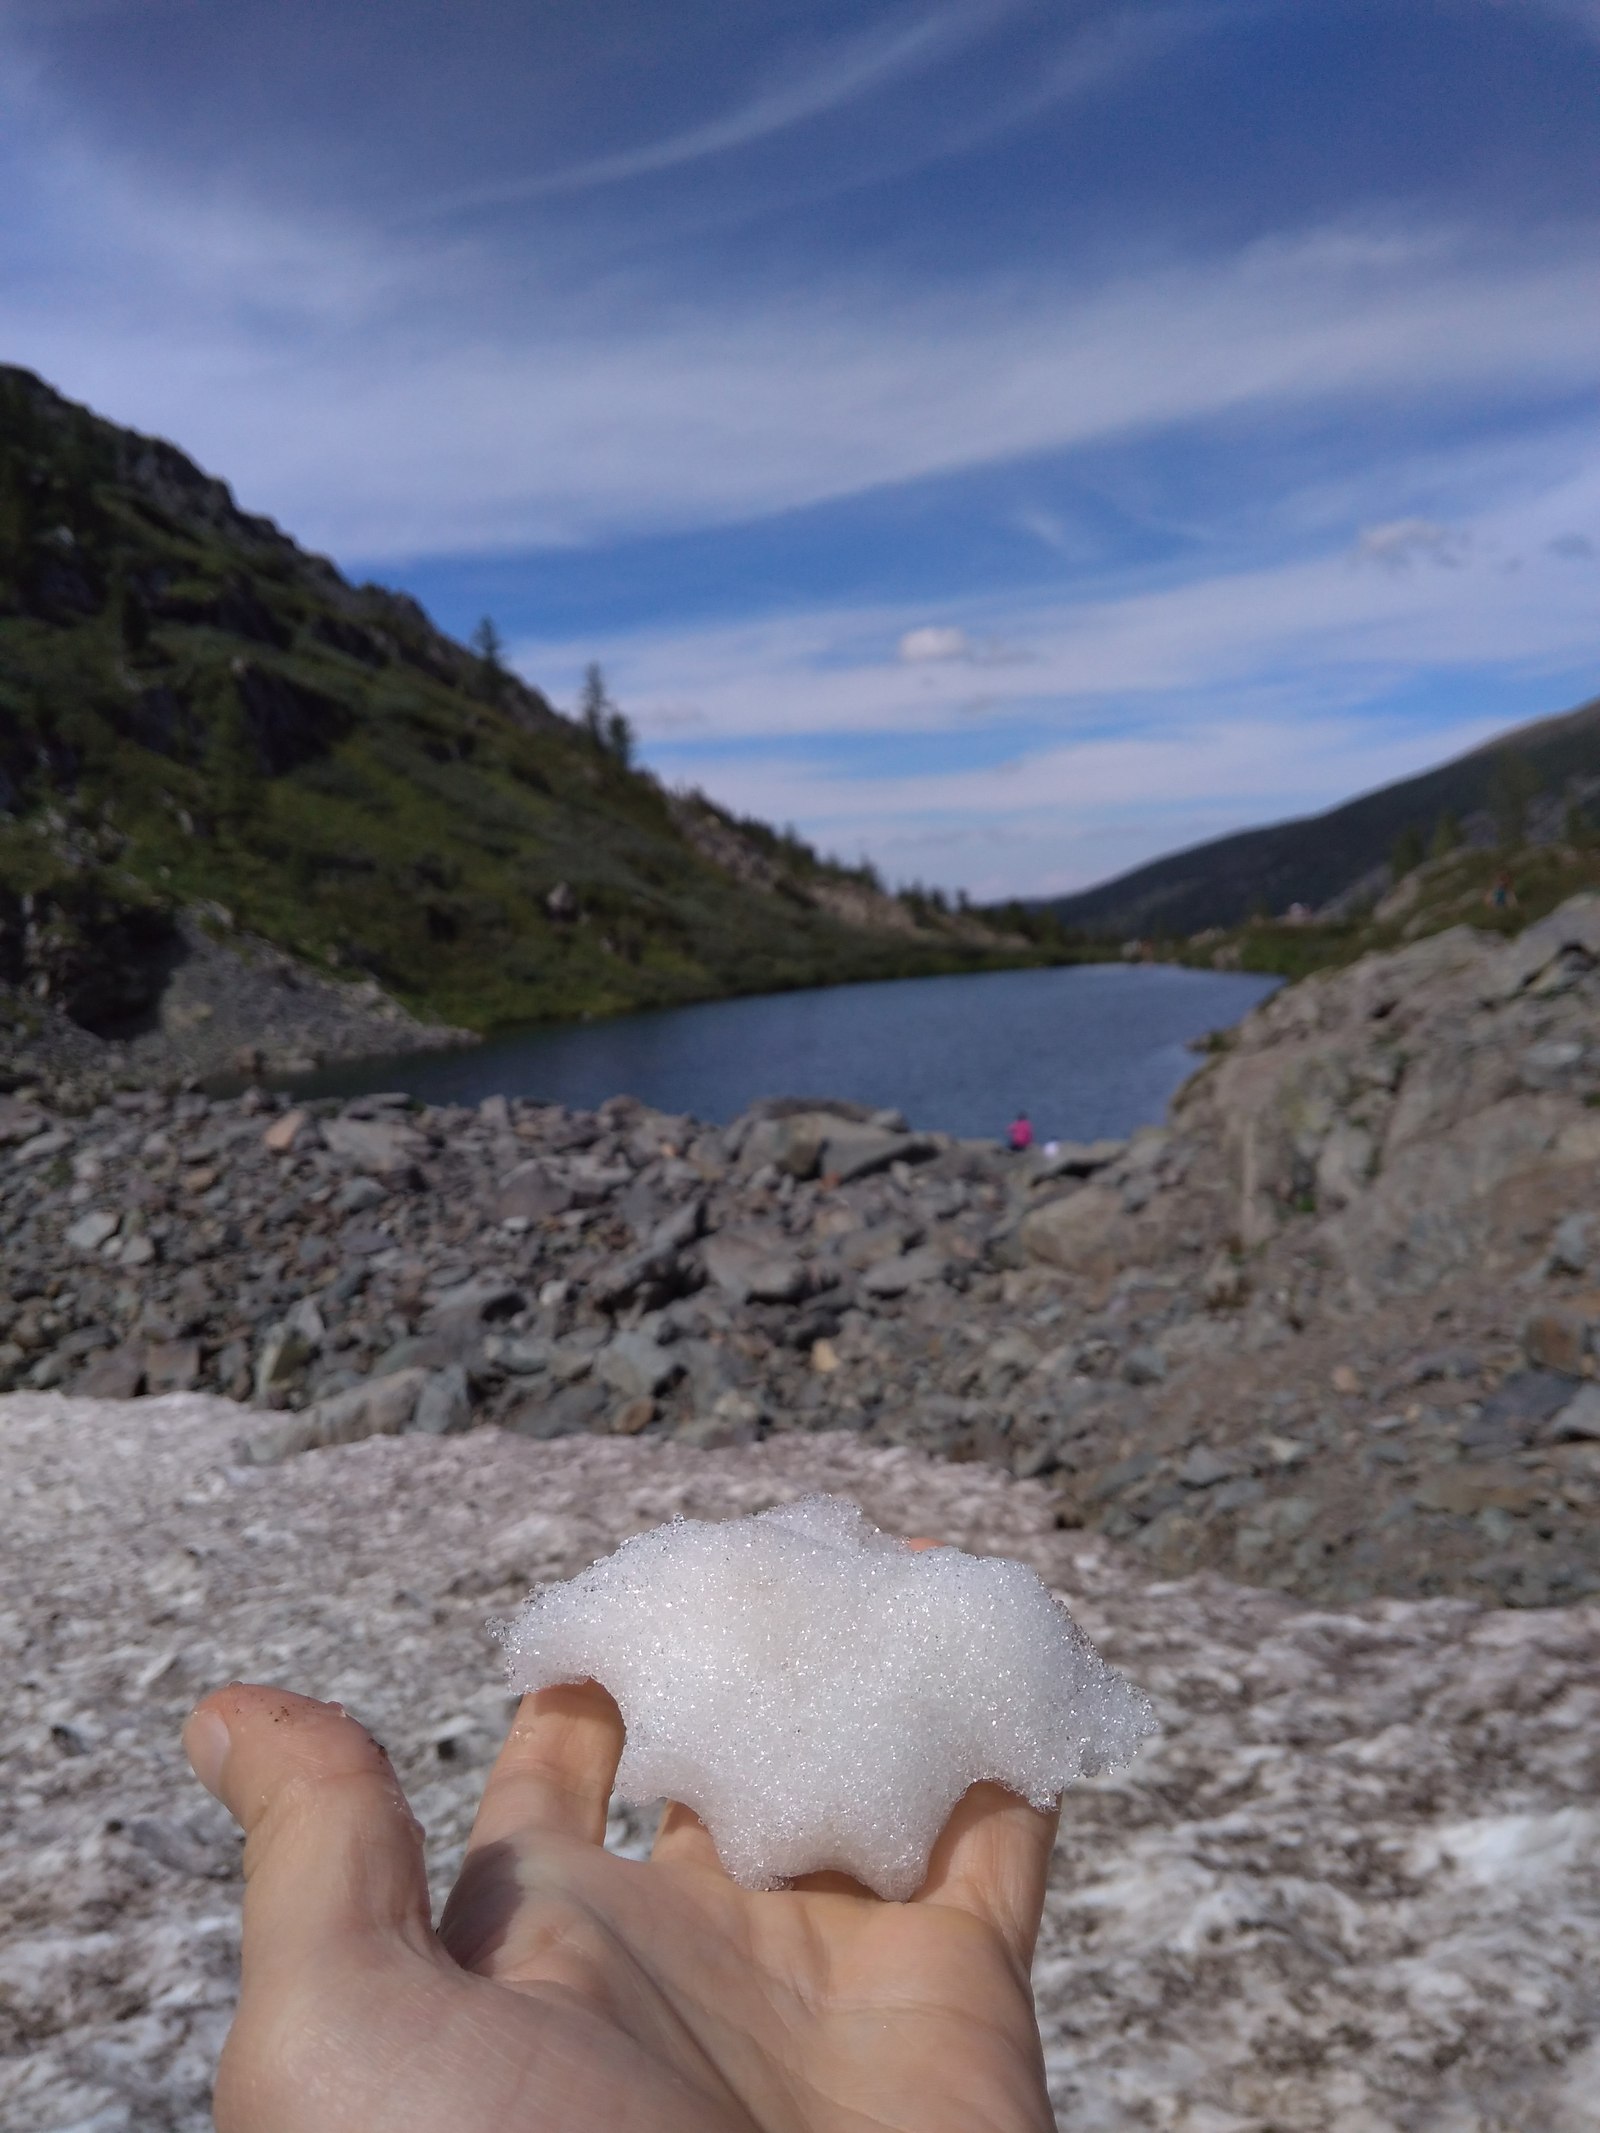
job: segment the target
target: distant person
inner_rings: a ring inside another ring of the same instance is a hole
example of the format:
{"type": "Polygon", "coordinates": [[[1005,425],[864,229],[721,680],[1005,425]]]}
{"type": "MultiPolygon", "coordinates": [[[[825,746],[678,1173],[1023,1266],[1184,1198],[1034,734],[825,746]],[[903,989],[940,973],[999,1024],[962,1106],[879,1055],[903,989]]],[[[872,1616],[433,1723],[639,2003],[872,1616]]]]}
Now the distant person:
{"type": "Polygon", "coordinates": [[[1500,871],[1493,880],[1487,899],[1490,909],[1505,910],[1515,908],[1517,900],[1513,882],[1509,871],[1500,871]]]}
{"type": "Polygon", "coordinates": [[[1020,1154],[1030,1150],[1034,1137],[1028,1114],[1020,1110],[1008,1129],[1007,1140],[1011,1151],[1020,1154]]]}

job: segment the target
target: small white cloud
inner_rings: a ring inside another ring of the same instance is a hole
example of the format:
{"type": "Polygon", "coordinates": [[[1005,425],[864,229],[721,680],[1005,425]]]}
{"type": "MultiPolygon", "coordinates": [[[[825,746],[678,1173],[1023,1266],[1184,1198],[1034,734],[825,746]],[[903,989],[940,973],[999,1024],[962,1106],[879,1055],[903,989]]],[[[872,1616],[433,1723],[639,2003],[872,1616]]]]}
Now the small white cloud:
{"type": "Polygon", "coordinates": [[[958,627],[929,625],[910,630],[903,635],[899,644],[899,658],[906,663],[919,663],[969,659],[973,649],[966,633],[958,627]]]}
{"type": "Polygon", "coordinates": [[[1452,568],[1458,567],[1465,561],[1471,538],[1463,530],[1435,521],[1414,516],[1365,528],[1358,537],[1356,552],[1358,560],[1397,570],[1409,569],[1414,563],[1425,562],[1452,568]]]}

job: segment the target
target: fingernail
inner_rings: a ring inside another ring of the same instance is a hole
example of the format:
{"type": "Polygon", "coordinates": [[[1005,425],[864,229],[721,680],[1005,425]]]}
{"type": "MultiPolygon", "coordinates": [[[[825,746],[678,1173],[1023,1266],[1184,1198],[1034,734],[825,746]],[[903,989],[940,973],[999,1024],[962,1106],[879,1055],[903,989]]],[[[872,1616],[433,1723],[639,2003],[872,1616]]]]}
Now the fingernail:
{"type": "Polygon", "coordinates": [[[184,1729],[182,1743],[194,1773],[204,1787],[216,1797],[221,1798],[220,1784],[231,1741],[226,1724],[214,1710],[202,1709],[192,1714],[184,1729]]]}

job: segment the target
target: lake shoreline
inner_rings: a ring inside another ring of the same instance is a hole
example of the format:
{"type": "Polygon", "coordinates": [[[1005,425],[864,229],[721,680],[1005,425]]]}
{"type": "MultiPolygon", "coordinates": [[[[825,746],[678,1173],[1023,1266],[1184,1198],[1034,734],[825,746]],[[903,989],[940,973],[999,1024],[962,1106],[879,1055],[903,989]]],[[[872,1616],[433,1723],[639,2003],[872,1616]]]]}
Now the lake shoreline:
{"type": "MultiPolygon", "coordinates": [[[[491,1032],[469,1050],[420,1048],[343,1060],[306,1075],[273,1077],[263,1084],[297,1101],[402,1093],[426,1102],[478,1103],[486,1097],[555,1101],[590,1109],[619,1094],[722,1125],[767,1096],[812,1092],[903,1112],[930,1128],[967,1135],[1001,1135],[1017,1108],[1029,1110],[1042,1137],[1093,1138],[1155,1123],[1209,1037],[1227,1030],[1278,987],[1275,978],[1118,958],[880,980],[720,997],[674,1007],[578,1021],[519,1024],[491,1032]]],[[[206,1084],[214,1096],[237,1096],[247,1084],[238,1075],[206,1084]]]]}
{"type": "MultiPolygon", "coordinates": [[[[79,1117],[0,1097],[0,1392],[221,1395],[240,1403],[237,1459],[272,1463],[372,1435],[496,1429],[541,1440],[583,1433],[707,1447],[830,1430],[1048,1481],[1062,1521],[1133,1542],[1168,1576],[1215,1569],[1328,1602],[1446,1594],[1535,1607],[1600,1587],[1599,1464],[1586,1281],[1600,1258],[1592,1211],[1600,1056],[1581,1042],[1600,983],[1600,921],[1581,903],[1509,945],[1446,935],[1260,1006],[1186,1079],[1160,1124],[1011,1155],[997,1137],[938,1130],[918,1106],[765,1099],[723,1124],[619,1094],[594,1107],[489,1095],[476,1102],[127,1092],[79,1117]],[[1469,1086],[1437,1064],[1471,1056],[1483,1069],[1469,1086]]],[[[1137,971],[1101,971],[1094,992],[1136,989],[1137,971]]]]}

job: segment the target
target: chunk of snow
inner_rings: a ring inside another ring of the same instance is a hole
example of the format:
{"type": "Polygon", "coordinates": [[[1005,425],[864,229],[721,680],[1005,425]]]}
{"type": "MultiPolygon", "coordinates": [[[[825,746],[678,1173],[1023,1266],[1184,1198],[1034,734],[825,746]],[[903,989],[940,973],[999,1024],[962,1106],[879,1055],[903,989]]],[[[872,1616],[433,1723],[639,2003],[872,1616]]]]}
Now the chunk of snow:
{"type": "Polygon", "coordinates": [[[941,1547],[919,1552],[875,1529],[846,1498],[819,1495],[745,1519],[715,1522],[680,1519],[630,1540],[572,1580],[535,1593],[497,1631],[507,1649],[510,1687],[521,1692],[594,1678],[617,1700],[628,1734],[616,1789],[634,1803],[665,1796],[688,1804],[706,1824],[728,1873],[748,1888],[768,1888],[813,1870],[839,1868],[890,1900],[910,1897],[924,1880],[933,1843],[955,1804],[972,1783],[989,1779],[1048,1809],[1068,1783],[1124,1763],[1154,1726],[1148,1700],[1105,1662],[1040,1579],[1022,1564],[941,1547]]]}

